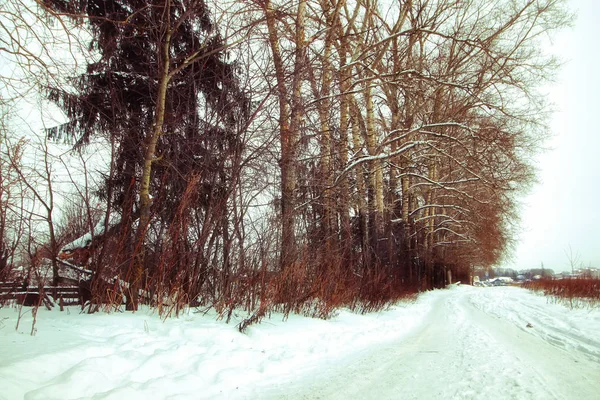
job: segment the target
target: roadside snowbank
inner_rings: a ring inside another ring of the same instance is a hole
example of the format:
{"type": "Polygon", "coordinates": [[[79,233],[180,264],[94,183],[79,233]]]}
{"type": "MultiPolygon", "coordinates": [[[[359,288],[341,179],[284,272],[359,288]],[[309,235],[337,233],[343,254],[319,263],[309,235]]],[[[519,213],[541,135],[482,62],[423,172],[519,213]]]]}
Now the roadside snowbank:
{"type": "Polygon", "coordinates": [[[239,333],[235,325],[217,321],[215,313],[201,314],[189,313],[177,319],[163,320],[149,312],[83,315],[75,307],[66,312],[39,310],[35,337],[30,336],[32,318],[30,312],[22,318],[18,332],[14,330],[19,312],[13,308],[0,310],[0,399],[72,399],[83,398],[106,399],[162,399],[255,398],[267,387],[271,389],[283,382],[301,377],[344,355],[367,347],[401,338],[421,323],[439,292],[422,294],[414,303],[403,303],[383,312],[361,316],[342,309],[337,317],[327,321],[294,315],[284,322],[281,315],[275,315],[261,324],[250,327],[246,335],[239,333]]]}
{"type": "Polygon", "coordinates": [[[474,291],[470,297],[470,302],[477,308],[498,318],[511,322],[519,328],[546,341],[556,347],[561,348],[569,352],[577,352],[582,354],[590,360],[600,364],[600,310],[596,308],[570,308],[555,302],[552,298],[517,287],[492,287],[474,291]]]}

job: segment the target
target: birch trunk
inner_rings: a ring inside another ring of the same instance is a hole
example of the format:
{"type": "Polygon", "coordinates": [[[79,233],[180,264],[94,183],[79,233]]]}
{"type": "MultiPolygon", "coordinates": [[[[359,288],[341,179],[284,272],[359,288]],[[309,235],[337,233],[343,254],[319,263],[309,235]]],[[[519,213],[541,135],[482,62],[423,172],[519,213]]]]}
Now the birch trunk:
{"type": "MultiPolygon", "coordinates": [[[[374,215],[374,219],[372,223],[378,238],[383,231],[384,194],[383,185],[383,175],[382,162],[379,160],[374,160],[370,162],[370,185],[373,199],[372,200],[373,203],[370,208],[374,215]]],[[[371,83],[367,82],[365,86],[364,93],[366,105],[366,126],[367,148],[370,156],[374,156],[378,154],[378,150],[377,135],[375,127],[375,118],[371,83]]]]}
{"type": "MultiPolygon", "coordinates": [[[[351,73],[351,67],[347,65],[347,45],[345,37],[341,37],[339,49],[340,61],[340,79],[339,83],[340,91],[340,112],[339,123],[340,127],[339,140],[337,146],[340,159],[340,165],[345,166],[348,162],[348,138],[350,122],[350,96],[348,93],[350,85],[351,73]]],[[[349,212],[350,208],[349,199],[349,191],[347,177],[345,176],[339,181],[338,188],[339,198],[338,207],[338,211],[340,215],[341,235],[341,239],[344,250],[345,256],[347,255],[351,241],[351,228],[349,212]]]]}
{"type": "MultiPolygon", "coordinates": [[[[359,220],[361,235],[361,245],[363,253],[365,257],[365,262],[368,262],[368,245],[369,241],[368,220],[367,221],[368,209],[367,202],[365,198],[367,192],[366,185],[361,165],[356,170],[357,199],[359,215],[359,220]]],[[[356,154],[360,153],[360,149],[362,148],[360,128],[360,112],[357,105],[353,102],[352,107],[351,119],[352,125],[351,132],[352,130],[353,153],[356,154]]]]}
{"type": "MultiPolygon", "coordinates": [[[[140,217],[136,235],[137,239],[137,244],[134,252],[133,263],[133,271],[130,271],[129,287],[129,293],[126,305],[126,310],[137,310],[139,301],[139,292],[144,271],[145,255],[145,247],[146,237],[151,218],[151,211],[152,201],[150,193],[150,181],[152,170],[152,165],[156,158],[156,149],[159,137],[162,135],[165,116],[165,109],[168,83],[170,79],[170,58],[169,54],[171,39],[171,34],[170,21],[167,21],[167,29],[165,33],[165,38],[160,48],[159,60],[162,60],[161,73],[156,101],[156,105],[153,129],[149,136],[145,148],[143,166],[139,192],[140,200],[140,217]]],[[[169,11],[165,14],[169,16],[169,11]]]]}

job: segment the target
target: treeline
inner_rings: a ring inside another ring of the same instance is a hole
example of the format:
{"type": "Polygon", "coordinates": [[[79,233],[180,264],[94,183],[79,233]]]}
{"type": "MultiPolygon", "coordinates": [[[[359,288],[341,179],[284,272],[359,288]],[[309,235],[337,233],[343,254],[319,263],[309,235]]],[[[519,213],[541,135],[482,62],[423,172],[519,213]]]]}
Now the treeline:
{"type": "MultiPolygon", "coordinates": [[[[547,106],[538,90],[555,68],[556,62],[541,51],[542,38],[569,22],[560,0],[474,1],[438,0],[363,1],[327,0],[217,2],[168,0],[141,1],[133,0],[47,0],[39,10],[47,20],[56,19],[88,31],[90,55],[85,73],[72,75],[65,85],[47,85],[43,92],[66,112],[69,122],[54,131],[71,137],[80,150],[92,139],[103,138],[111,152],[103,177],[93,196],[83,198],[78,228],[61,238],[49,237],[49,259],[60,257],[91,270],[95,304],[109,304],[126,296],[129,310],[146,300],[168,313],[188,304],[210,304],[229,316],[237,306],[255,312],[249,323],[273,309],[325,316],[340,305],[373,310],[407,293],[444,285],[452,279],[467,279],[472,267],[498,264],[510,246],[516,218],[517,194],[533,180],[531,157],[544,136],[547,106]],[[64,248],[65,242],[87,233],[91,236],[86,243],[64,248]],[[101,215],[89,205],[100,200],[101,215]]],[[[3,231],[3,243],[11,242],[3,231]]]]}

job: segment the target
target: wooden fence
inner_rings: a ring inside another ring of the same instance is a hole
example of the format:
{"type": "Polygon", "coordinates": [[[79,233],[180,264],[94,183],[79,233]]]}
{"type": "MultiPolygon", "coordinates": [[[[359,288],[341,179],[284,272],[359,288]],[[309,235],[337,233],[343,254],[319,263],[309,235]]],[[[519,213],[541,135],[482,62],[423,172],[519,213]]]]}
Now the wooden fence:
{"type": "Polygon", "coordinates": [[[26,306],[45,305],[49,310],[57,304],[62,306],[75,305],[83,305],[91,298],[89,289],[81,286],[57,286],[59,287],[47,286],[40,287],[32,286],[25,286],[21,283],[17,282],[0,282],[0,305],[16,304],[26,306]]]}

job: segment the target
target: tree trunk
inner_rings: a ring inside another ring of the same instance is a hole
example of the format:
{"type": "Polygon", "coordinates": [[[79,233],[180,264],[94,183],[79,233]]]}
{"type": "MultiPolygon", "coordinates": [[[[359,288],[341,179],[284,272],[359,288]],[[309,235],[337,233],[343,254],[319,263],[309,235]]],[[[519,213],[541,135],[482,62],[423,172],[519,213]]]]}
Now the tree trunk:
{"type": "MultiPolygon", "coordinates": [[[[368,221],[367,217],[368,213],[368,209],[366,199],[367,190],[361,165],[356,168],[356,185],[358,209],[359,213],[358,217],[361,236],[361,244],[364,264],[368,264],[370,260],[369,242],[368,221]]],[[[353,153],[358,154],[362,146],[361,139],[359,122],[359,110],[357,104],[352,104],[352,114],[351,112],[352,130],[353,153]]]]}
{"type": "MultiPolygon", "coordinates": [[[[343,168],[348,162],[348,141],[350,121],[350,94],[347,93],[350,87],[351,71],[351,66],[347,66],[347,39],[343,36],[340,40],[339,52],[340,56],[340,97],[339,137],[337,145],[337,151],[339,152],[340,164],[343,168]]],[[[345,260],[349,255],[350,251],[351,235],[349,190],[347,177],[343,176],[339,181],[337,190],[338,196],[338,212],[340,216],[341,240],[345,260]]]]}
{"type": "Polygon", "coordinates": [[[297,182],[296,161],[296,150],[298,139],[298,132],[302,116],[300,97],[301,79],[301,72],[304,61],[304,21],[306,4],[305,0],[299,2],[296,19],[296,47],[294,77],[291,96],[292,110],[288,104],[288,92],[285,85],[285,73],[279,45],[279,38],[276,25],[276,11],[272,7],[271,1],[267,0],[264,4],[264,9],[268,32],[268,38],[272,53],[276,76],[279,105],[279,124],[281,151],[280,169],[281,173],[281,216],[282,220],[281,241],[281,268],[284,269],[295,262],[297,255],[295,239],[295,195],[297,182]]]}
{"type": "MultiPolygon", "coordinates": [[[[134,251],[133,262],[133,270],[129,272],[129,297],[126,306],[127,310],[137,310],[139,301],[139,292],[144,271],[145,265],[145,246],[147,231],[150,225],[152,200],[150,193],[150,181],[152,170],[152,165],[156,158],[156,149],[159,137],[163,134],[163,127],[165,116],[165,109],[168,83],[170,79],[170,59],[169,52],[171,37],[170,22],[167,20],[167,29],[163,43],[161,43],[159,57],[162,62],[162,69],[156,101],[156,106],[153,129],[147,140],[145,148],[143,166],[139,192],[140,200],[140,215],[139,222],[136,234],[137,240],[137,244],[134,251]]],[[[168,10],[166,15],[169,15],[168,10]]]]}
{"type": "MultiPolygon", "coordinates": [[[[372,192],[372,202],[370,209],[374,216],[372,223],[375,236],[374,240],[378,240],[383,232],[384,194],[383,183],[383,172],[381,160],[374,160],[370,162],[370,189],[372,192]]],[[[366,122],[367,148],[370,156],[374,156],[378,154],[377,137],[375,126],[375,118],[371,82],[367,81],[364,92],[366,105],[366,122]]]]}

